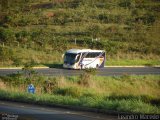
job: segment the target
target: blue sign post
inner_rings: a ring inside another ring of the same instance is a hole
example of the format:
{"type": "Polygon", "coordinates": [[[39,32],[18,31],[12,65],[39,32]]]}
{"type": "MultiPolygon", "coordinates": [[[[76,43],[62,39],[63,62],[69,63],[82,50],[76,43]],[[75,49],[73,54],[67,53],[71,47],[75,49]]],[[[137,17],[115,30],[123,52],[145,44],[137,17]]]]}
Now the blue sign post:
{"type": "Polygon", "coordinates": [[[34,94],[35,93],[35,89],[33,84],[30,84],[28,87],[28,93],[33,93],[34,94]]]}

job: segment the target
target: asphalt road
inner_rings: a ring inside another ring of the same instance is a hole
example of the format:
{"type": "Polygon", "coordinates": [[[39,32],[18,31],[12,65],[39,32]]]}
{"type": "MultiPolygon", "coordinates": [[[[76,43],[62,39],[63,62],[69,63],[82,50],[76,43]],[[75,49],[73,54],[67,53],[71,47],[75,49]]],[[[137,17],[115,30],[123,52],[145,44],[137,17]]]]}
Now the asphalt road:
{"type": "MultiPolygon", "coordinates": [[[[87,112],[74,111],[66,109],[59,108],[43,107],[45,106],[32,105],[13,102],[0,101],[0,110],[1,118],[4,119],[4,117],[18,117],[18,120],[117,120],[118,116],[114,116],[95,113],[87,112]]],[[[17,119],[13,119],[11,120],[15,120],[17,119]]]]}
{"type": "MultiPolygon", "coordinates": [[[[122,75],[126,74],[131,75],[144,75],[149,74],[160,75],[160,67],[107,67],[109,68],[105,67],[107,68],[98,69],[97,74],[97,75],[106,76],[122,75]]],[[[50,76],[55,76],[62,75],[66,76],[77,75],[81,74],[85,71],[81,70],[72,70],[56,68],[42,68],[38,69],[35,69],[35,70],[38,74],[50,76]]],[[[0,69],[0,75],[5,75],[19,72],[23,72],[22,71],[21,69],[0,69]]]]}

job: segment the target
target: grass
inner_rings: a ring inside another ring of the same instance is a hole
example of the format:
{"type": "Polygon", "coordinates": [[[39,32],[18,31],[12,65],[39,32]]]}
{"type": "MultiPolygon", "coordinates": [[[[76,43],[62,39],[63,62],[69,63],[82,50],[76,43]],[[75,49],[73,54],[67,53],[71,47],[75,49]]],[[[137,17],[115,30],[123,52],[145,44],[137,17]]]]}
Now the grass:
{"type": "MultiPolygon", "coordinates": [[[[31,62],[31,61],[35,63],[35,66],[41,67],[45,67],[45,66],[49,67],[62,68],[63,59],[62,56],[63,52],[60,53],[55,51],[54,52],[47,50],[49,51],[39,50],[35,50],[28,48],[14,47],[14,49],[12,49],[12,53],[10,56],[15,60],[9,60],[11,59],[0,61],[0,67],[16,67],[14,66],[22,67],[27,63],[31,62]]],[[[127,66],[138,65],[143,65],[147,66],[160,65],[160,63],[159,56],[157,55],[152,54],[148,55],[141,54],[141,55],[137,53],[127,53],[125,54],[121,53],[117,53],[117,54],[112,56],[108,54],[106,54],[106,61],[105,65],[114,66],[114,65],[117,66],[121,65],[122,66],[129,65],[127,66]]],[[[9,47],[6,47],[4,48],[9,49],[9,47]]]]}
{"type": "MultiPolygon", "coordinates": [[[[105,65],[108,66],[156,66],[160,65],[160,61],[158,60],[152,60],[136,59],[128,60],[120,59],[122,60],[109,59],[111,60],[106,60],[106,61],[105,65]]],[[[45,60],[41,60],[45,63],[38,63],[34,66],[37,67],[42,67],[57,68],[63,68],[62,63],[63,65],[62,59],[61,62],[55,61],[55,63],[53,58],[53,62],[50,58],[50,61],[46,62],[43,61],[45,60]]],[[[8,62],[7,60],[7,62],[3,62],[3,64],[1,61],[0,68],[5,68],[20,67],[24,67],[24,65],[22,64],[18,66],[15,65],[11,63],[9,66],[8,62]]],[[[44,53],[44,57],[46,57],[45,55],[44,53]]],[[[53,56],[49,57],[52,58],[52,57],[53,56]]]]}
{"type": "MultiPolygon", "coordinates": [[[[10,60],[1,61],[0,63],[0,67],[15,67],[17,63],[19,67],[20,66],[25,66],[23,65],[32,61],[34,62],[36,66],[48,66],[50,64],[59,63],[57,62],[62,62],[62,53],[55,52],[53,53],[50,51],[36,50],[24,48],[19,47],[15,47],[15,48],[11,50],[13,51],[11,57],[12,55],[12,58],[17,59],[12,61],[10,60]]],[[[6,48],[8,48],[7,46],[6,48]]]]}
{"type": "Polygon", "coordinates": [[[138,59],[132,59],[128,60],[124,59],[117,60],[114,59],[106,61],[106,65],[111,66],[137,66],[135,65],[139,66],[143,66],[141,65],[148,66],[160,65],[160,60],[156,59],[158,60],[152,60],[138,59]]]}
{"type": "Polygon", "coordinates": [[[159,92],[160,88],[160,76],[158,75],[131,76],[125,75],[121,76],[105,77],[96,76],[92,75],[88,75],[88,77],[83,77],[78,76],[66,77],[61,76],[59,77],[43,77],[37,76],[32,77],[30,82],[35,85],[36,90],[36,94],[31,94],[27,93],[27,86],[29,82],[24,82],[28,80],[24,76],[10,77],[4,77],[4,76],[0,78],[0,99],[9,100],[39,104],[43,104],[52,106],[53,105],[61,105],[78,106],[88,108],[95,108],[100,109],[104,111],[109,110],[137,113],[149,113],[160,114],[160,96],[159,92]],[[80,80],[87,81],[87,85],[85,84],[80,84],[80,80]],[[16,80],[19,78],[17,82],[16,80]]]}
{"type": "Polygon", "coordinates": [[[148,66],[160,65],[159,55],[158,57],[158,55],[150,54],[147,55],[143,54],[139,54],[132,52],[134,53],[125,53],[125,54],[120,52],[118,53],[116,54],[118,55],[114,56],[106,55],[106,65],[110,65],[108,66],[114,65],[118,65],[116,66],[120,65],[124,66],[126,65],[130,66],[134,65],[132,66],[136,65],[141,66],[141,65],[148,66]]]}
{"type": "Polygon", "coordinates": [[[51,106],[54,105],[61,105],[78,106],[90,108],[95,108],[105,110],[111,110],[124,112],[141,113],[150,113],[159,114],[160,112],[160,108],[157,106],[149,104],[144,102],[140,99],[129,99],[113,100],[108,98],[98,97],[87,97],[75,98],[71,96],[49,95],[51,94],[37,95],[20,92],[1,90],[0,91],[0,99],[7,100],[12,100],[20,102],[24,102],[38,104],[42,104],[51,106]]]}

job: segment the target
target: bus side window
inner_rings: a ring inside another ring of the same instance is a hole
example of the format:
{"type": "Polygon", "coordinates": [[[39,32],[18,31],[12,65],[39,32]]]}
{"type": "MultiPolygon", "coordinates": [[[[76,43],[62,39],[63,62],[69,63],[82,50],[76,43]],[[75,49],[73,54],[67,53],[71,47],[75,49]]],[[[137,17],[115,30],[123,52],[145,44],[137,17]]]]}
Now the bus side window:
{"type": "Polygon", "coordinates": [[[99,51],[97,54],[96,52],[96,57],[98,57],[101,53],[99,51]]]}
{"type": "Polygon", "coordinates": [[[85,58],[91,58],[91,53],[88,53],[85,58]]]}
{"type": "Polygon", "coordinates": [[[93,54],[92,57],[94,58],[98,56],[99,55],[95,52],[96,53],[91,53],[93,54]]]}
{"type": "Polygon", "coordinates": [[[83,52],[82,54],[82,58],[86,58],[86,52],[83,52]]]}

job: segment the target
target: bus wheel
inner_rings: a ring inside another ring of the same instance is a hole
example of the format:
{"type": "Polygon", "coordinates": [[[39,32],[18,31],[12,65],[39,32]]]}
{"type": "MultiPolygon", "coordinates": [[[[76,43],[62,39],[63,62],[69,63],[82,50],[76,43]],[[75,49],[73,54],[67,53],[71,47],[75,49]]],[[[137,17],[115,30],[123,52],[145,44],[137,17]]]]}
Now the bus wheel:
{"type": "Polygon", "coordinates": [[[80,65],[80,70],[84,69],[83,68],[83,65],[80,65]]]}
{"type": "Polygon", "coordinates": [[[99,67],[98,63],[96,66],[96,69],[100,68],[99,67]]]}

